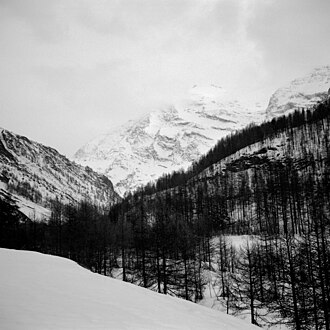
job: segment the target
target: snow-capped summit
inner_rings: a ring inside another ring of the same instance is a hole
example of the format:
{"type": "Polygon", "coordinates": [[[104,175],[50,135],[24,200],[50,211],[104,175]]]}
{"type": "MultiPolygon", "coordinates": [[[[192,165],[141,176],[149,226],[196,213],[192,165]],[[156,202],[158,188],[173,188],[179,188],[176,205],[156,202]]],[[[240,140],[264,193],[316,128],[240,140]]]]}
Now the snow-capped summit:
{"type": "Polygon", "coordinates": [[[253,121],[259,121],[263,118],[254,111],[249,109],[233,98],[222,87],[212,86],[194,86],[189,92],[186,98],[174,105],[157,110],[128,123],[109,133],[96,138],[78,150],[74,157],[76,161],[108,176],[114,184],[117,191],[122,194],[156,179],[164,173],[168,173],[181,168],[186,168],[194,161],[216,144],[217,140],[244,126],[253,121]]]}
{"type": "Polygon", "coordinates": [[[323,66],[315,69],[308,74],[300,78],[295,79],[285,87],[279,88],[271,97],[266,112],[267,118],[270,119],[290,112],[298,108],[308,108],[321,101],[326,97],[330,86],[330,66],[323,66]]]}
{"type": "Polygon", "coordinates": [[[265,118],[265,113],[268,119],[285,114],[298,108],[309,108],[326,97],[330,86],[330,66],[323,66],[300,78],[293,80],[288,86],[278,89],[271,97],[266,111],[261,105],[251,104],[251,100],[246,99],[244,104],[239,93],[231,94],[222,86],[212,85],[204,86],[194,85],[183,99],[175,104],[148,114],[128,123],[109,133],[96,138],[78,150],[74,159],[81,164],[90,166],[95,170],[105,174],[113,181],[116,190],[122,194],[148,182],[156,179],[163,174],[182,168],[186,168],[194,161],[216,144],[217,140],[246,125],[253,121],[260,122],[265,118]]]}
{"type": "Polygon", "coordinates": [[[211,85],[205,86],[195,85],[190,89],[189,93],[192,100],[205,99],[219,100],[220,99],[224,100],[228,95],[228,93],[223,87],[212,84],[211,85]]]}

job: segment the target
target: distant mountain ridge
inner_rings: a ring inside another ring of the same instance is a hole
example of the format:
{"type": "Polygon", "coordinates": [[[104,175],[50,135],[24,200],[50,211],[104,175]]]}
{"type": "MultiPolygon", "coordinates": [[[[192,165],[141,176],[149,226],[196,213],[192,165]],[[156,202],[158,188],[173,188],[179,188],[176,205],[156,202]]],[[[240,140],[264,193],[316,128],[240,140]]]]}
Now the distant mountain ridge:
{"type": "Polygon", "coordinates": [[[298,108],[310,108],[315,104],[322,101],[327,96],[330,85],[330,66],[324,66],[313,69],[314,70],[307,74],[290,82],[287,86],[277,89],[270,99],[266,112],[267,119],[268,119],[292,112],[298,108]]]}
{"type": "Polygon", "coordinates": [[[97,137],[78,150],[73,159],[83,165],[87,165],[97,171],[106,175],[113,181],[116,191],[123,194],[156,179],[165,173],[169,173],[174,170],[185,169],[216,144],[219,139],[230,134],[252,122],[259,123],[266,119],[270,119],[293,111],[298,108],[309,108],[324,99],[330,86],[330,66],[323,66],[316,69],[306,75],[291,82],[285,87],[279,88],[270,98],[268,107],[262,108],[259,104],[253,107],[245,106],[238,100],[239,95],[231,96],[221,87],[215,85],[205,86],[194,86],[185,100],[177,104],[148,114],[126,124],[107,134],[97,137]]]}
{"type": "Polygon", "coordinates": [[[50,214],[49,209],[49,204],[52,199],[57,199],[64,203],[75,203],[85,199],[102,206],[108,207],[113,203],[118,200],[119,196],[114,191],[112,183],[106,176],[96,173],[91,169],[72,162],[52,148],[30,140],[25,137],[0,128],[0,188],[3,194],[8,191],[13,194],[20,207],[22,212],[29,216],[36,216],[42,217],[50,214]]]}
{"type": "Polygon", "coordinates": [[[148,114],[128,123],[109,133],[96,138],[78,150],[73,159],[83,165],[87,165],[99,172],[107,175],[113,181],[116,191],[122,194],[156,179],[164,173],[168,173],[181,168],[185,169],[211,148],[220,138],[229,134],[253,121],[260,120],[261,116],[250,110],[232,97],[221,87],[213,85],[205,87],[193,86],[187,98],[180,103],[148,114]]]}

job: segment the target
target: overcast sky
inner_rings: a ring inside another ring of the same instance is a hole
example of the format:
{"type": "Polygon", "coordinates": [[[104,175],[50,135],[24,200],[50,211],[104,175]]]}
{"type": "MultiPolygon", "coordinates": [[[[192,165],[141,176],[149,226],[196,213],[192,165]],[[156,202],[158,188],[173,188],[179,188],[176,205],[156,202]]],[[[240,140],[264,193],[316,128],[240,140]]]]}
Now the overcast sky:
{"type": "Polygon", "coordinates": [[[237,95],[270,95],[275,89],[321,65],[330,64],[330,0],[142,0],[138,1],[128,0],[0,0],[0,126],[50,146],[69,156],[96,135],[150,110],[180,98],[194,85],[216,84],[237,91],[237,95]]]}

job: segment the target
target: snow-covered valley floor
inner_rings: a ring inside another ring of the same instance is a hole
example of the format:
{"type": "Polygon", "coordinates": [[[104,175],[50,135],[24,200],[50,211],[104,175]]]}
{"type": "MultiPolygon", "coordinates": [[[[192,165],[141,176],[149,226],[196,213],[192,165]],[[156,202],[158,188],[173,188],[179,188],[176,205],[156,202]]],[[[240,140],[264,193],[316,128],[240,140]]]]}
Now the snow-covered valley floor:
{"type": "Polygon", "coordinates": [[[22,329],[26,330],[49,329],[143,329],[218,329],[232,330],[257,328],[241,320],[217,311],[183,300],[158,294],[136,286],[93,273],[81,267],[72,261],[63,258],[27,251],[0,249],[0,328],[4,330],[22,329]]]}

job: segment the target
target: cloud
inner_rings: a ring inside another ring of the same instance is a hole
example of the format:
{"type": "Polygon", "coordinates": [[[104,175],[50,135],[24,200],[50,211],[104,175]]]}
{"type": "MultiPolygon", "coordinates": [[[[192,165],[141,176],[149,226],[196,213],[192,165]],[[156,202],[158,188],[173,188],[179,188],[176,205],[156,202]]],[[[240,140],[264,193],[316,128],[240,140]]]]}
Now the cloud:
{"type": "Polygon", "coordinates": [[[329,7],[326,1],[315,1],[229,0],[97,0],[59,0],[55,1],[33,0],[1,0],[0,5],[0,45],[1,49],[0,74],[2,125],[46,143],[51,143],[65,153],[71,154],[92,136],[155,108],[180,98],[194,84],[217,84],[239,92],[239,96],[257,91],[269,93],[290,75],[296,75],[300,69],[327,60],[329,25],[327,15],[329,7]]]}
{"type": "Polygon", "coordinates": [[[310,70],[317,65],[329,64],[330,40],[328,37],[330,30],[329,16],[330,10],[330,2],[326,0],[306,1],[301,1],[297,0],[287,1],[282,0],[278,1],[271,1],[260,2],[254,1],[253,15],[250,20],[247,29],[248,36],[255,42],[258,49],[262,55],[265,62],[265,66],[275,81],[281,77],[283,81],[289,74],[293,78],[310,70]]]}

